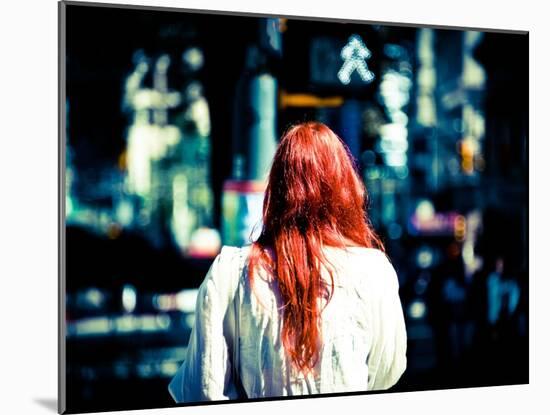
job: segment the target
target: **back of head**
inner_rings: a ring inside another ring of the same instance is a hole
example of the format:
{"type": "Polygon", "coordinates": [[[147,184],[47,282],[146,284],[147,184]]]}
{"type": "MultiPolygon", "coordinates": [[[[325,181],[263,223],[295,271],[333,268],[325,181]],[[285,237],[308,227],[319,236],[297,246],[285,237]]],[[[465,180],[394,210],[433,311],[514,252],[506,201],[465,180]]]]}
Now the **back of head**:
{"type": "Polygon", "coordinates": [[[293,126],[283,135],[275,155],[269,176],[263,208],[263,228],[260,237],[253,245],[250,258],[250,278],[253,283],[254,269],[258,266],[265,266],[272,270],[277,281],[283,302],[283,344],[295,367],[304,372],[312,369],[318,359],[320,336],[320,311],[317,299],[326,292],[330,296],[334,288],[328,289],[321,279],[321,265],[331,268],[323,253],[323,246],[344,247],[348,245],[383,248],[381,243],[369,224],[366,213],[366,190],[355,168],[347,147],[329,127],[319,122],[308,122],[293,126]],[[273,248],[274,257],[269,256],[267,248],[273,248]]]}

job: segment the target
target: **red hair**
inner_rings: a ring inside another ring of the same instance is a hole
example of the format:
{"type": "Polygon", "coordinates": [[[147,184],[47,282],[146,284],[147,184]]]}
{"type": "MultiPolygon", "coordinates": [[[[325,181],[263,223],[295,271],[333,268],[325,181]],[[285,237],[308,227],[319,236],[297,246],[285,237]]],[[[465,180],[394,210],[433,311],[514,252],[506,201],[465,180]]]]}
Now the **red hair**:
{"type": "Polygon", "coordinates": [[[323,246],[344,247],[352,245],[385,249],[370,225],[366,213],[366,189],[356,170],[348,149],[336,134],[324,124],[316,122],[306,122],[292,127],[283,135],[276,152],[269,176],[263,207],[263,229],[258,239],[252,246],[249,265],[249,277],[252,285],[256,266],[271,270],[277,282],[283,305],[282,343],[294,366],[301,372],[307,372],[315,366],[319,357],[319,344],[321,339],[319,298],[325,295],[329,302],[335,287],[330,265],[323,252],[323,246]],[[322,264],[329,270],[331,285],[329,290],[321,275],[322,264]],[[274,256],[268,255],[271,248],[274,256]]]}

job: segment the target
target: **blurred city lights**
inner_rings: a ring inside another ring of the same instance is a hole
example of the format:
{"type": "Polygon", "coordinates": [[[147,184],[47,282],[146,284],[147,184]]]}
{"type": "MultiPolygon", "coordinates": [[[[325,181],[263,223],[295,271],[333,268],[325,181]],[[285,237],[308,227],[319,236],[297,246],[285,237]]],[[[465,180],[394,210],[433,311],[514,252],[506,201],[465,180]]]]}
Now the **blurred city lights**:
{"type": "MultiPolygon", "coordinates": [[[[525,125],[517,87],[523,78],[510,70],[521,65],[515,57],[499,63],[491,47],[501,44],[491,34],[471,31],[365,26],[310,26],[295,19],[259,19],[253,30],[232,22],[215,33],[197,15],[188,20],[180,13],[175,24],[142,22],[140,34],[103,43],[105,55],[93,62],[78,48],[71,50],[66,105],[65,202],[68,248],[67,336],[69,384],[86,384],[77,400],[84,407],[113,402],[112,389],[127,395],[119,400],[136,406],[148,398],[135,387],[164,388],[186,357],[186,342],[195,323],[198,288],[221,246],[248,244],[259,236],[267,173],[279,134],[289,125],[304,118],[326,122],[347,144],[368,190],[368,214],[397,271],[411,349],[407,377],[400,388],[442,380],[452,386],[470,382],[477,349],[468,349],[469,330],[475,330],[477,345],[487,346],[483,363],[494,353],[498,339],[501,324],[517,324],[505,332],[526,337],[527,324],[524,283],[526,273],[524,183],[527,162],[525,125]],[[460,357],[466,377],[460,378],[462,368],[445,365],[446,351],[460,357]],[[90,251],[107,261],[90,261],[90,251]],[[505,265],[495,266],[496,255],[502,255],[505,265]],[[507,232],[506,244],[499,235],[505,225],[507,232]],[[220,49],[219,32],[228,36],[220,49]],[[98,346],[90,360],[90,344],[98,346]]],[[[520,345],[509,337],[500,347],[520,345]]],[[[118,19],[108,30],[120,34],[118,19]]]]}
{"type": "Polygon", "coordinates": [[[199,69],[203,66],[204,61],[204,57],[202,52],[198,47],[193,47],[186,50],[182,55],[182,59],[189,65],[191,69],[195,71],[199,69]]]}
{"type": "Polygon", "coordinates": [[[198,295],[198,289],[190,290],[184,290],[177,294],[176,299],[176,304],[179,311],[191,313],[195,311],[197,295],[198,295]]]}
{"type": "Polygon", "coordinates": [[[162,376],[169,377],[174,376],[179,368],[180,364],[177,362],[166,361],[161,363],[160,370],[162,376]]]}
{"type": "Polygon", "coordinates": [[[464,87],[472,89],[480,89],[485,86],[486,78],[486,74],[482,65],[474,59],[473,52],[482,39],[483,39],[484,33],[479,31],[466,31],[464,34],[464,42],[465,48],[462,81],[464,87]]]}
{"type": "Polygon", "coordinates": [[[427,200],[422,200],[417,204],[416,211],[416,215],[419,221],[428,221],[434,218],[435,214],[435,210],[433,205],[431,201],[427,200]]]}
{"type": "Polygon", "coordinates": [[[95,310],[99,310],[105,305],[106,299],[104,294],[101,290],[92,287],[76,294],[76,305],[83,309],[95,310]]]}
{"type": "Polygon", "coordinates": [[[67,337],[81,337],[88,336],[101,337],[109,335],[126,335],[149,332],[164,332],[170,330],[171,326],[171,319],[169,315],[147,315],[149,314],[139,315],[127,314],[122,316],[100,317],[92,317],[68,322],[67,327],[67,337]]]}
{"type": "Polygon", "coordinates": [[[160,311],[175,311],[175,310],[187,313],[193,313],[195,312],[198,289],[186,289],[177,293],[165,294],[156,294],[153,298],[153,306],[160,311]]]}
{"type": "Polygon", "coordinates": [[[416,76],[418,89],[416,100],[417,111],[416,116],[416,120],[420,126],[430,127],[436,125],[437,117],[436,104],[434,94],[437,80],[435,64],[434,47],[435,38],[433,29],[427,28],[423,28],[418,31],[417,38],[417,54],[419,65],[416,76]]]}
{"type": "Polygon", "coordinates": [[[128,313],[132,313],[135,309],[137,301],[137,293],[135,288],[131,284],[127,284],[123,287],[122,294],[122,304],[124,311],[128,313]]]}
{"type": "Polygon", "coordinates": [[[67,336],[82,336],[99,335],[108,333],[111,329],[111,322],[109,318],[103,317],[99,317],[97,318],[90,318],[84,319],[75,323],[69,323],[67,326],[67,336]]]}
{"type": "Polygon", "coordinates": [[[414,319],[421,319],[425,317],[426,311],[426,306],[424,302],[419,300],[414,300],[410,305],[408,311],[409,316],[414,319]]]}
{"type": "Polygon", "coordinates": [[[344,99],[338,96],[330,97],[320,97],[310,94],[290,94],[282,90],[279,95],[279,106],[283,109],[289,107],[318,107],[322,108],[333,107],[339,107],[343,105],[344,99]]]}
{"type": "Polygon", "coordinates": [[[380,94],[390,116],[391,122],[381,126],[380,131],[381,140],[379,144],[379,150],[383,156],[386,165],[396,168],[401,168],[407,165],[408,135],[407,125],[408,123],[408,117],[405,112],[407,104],[409,103],[409,91],[412,86],[412,83],[408,76],[393,69],[389,69],[383,74],[380,86],[380,94]]]}
{"type": "Polygon", "coordinates": [[[465,216],[459,215],[455,218],[455,225],[454,223],[455,228],[454,232],[455,238],[459,241],[464,241],[466,233],[466,221],[464,217],[465,216]]]}
{"type": "Polygon", "coordinates": [[[433,254],[432,250],[428,247],[424,247],[420,249],[419,249],[417,253],[416,262],[419,267],[424,269],[428,268],[432,265],[434,261],[433,254]]]}

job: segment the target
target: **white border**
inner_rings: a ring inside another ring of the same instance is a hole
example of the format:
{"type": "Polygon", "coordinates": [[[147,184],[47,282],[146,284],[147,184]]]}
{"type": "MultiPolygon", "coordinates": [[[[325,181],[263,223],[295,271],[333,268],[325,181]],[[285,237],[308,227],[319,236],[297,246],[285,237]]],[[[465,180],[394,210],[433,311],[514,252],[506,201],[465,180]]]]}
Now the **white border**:
{"type": "MultiPolygon", "coordinates": [[[[2,3],[0,18],[0,63],[0,176],[1,184],[0,223],[1,236],[0,273],[0,303],[2,356],[0,413],[53,414],[57,390],[57,5],[55,0],[28,0],[2,3]]],[[[426,24],[530,30],[530,235],[531,385],[317,399],[120,412],[145,414],[208,413],[309,412],[338,412],[346,409],[368,413],[421,413],[448,414],[492,412],[497,414],[540,413],[545,409],[536,410],[540,398],[541,408],[547,407],[548,337],[546,333],[549,300],[545,300],[550,276],[544,272],[544,239],[550,212],[546,197],[548,143],[546,123],[548,116],[548,29],[544,3],[526,0],[519,2],[463,0],[453,2],[418,0],[393,0],[375,2],[344,0],[333,2],[280,0],[267,2],[255,2],[251,0],[123,1],[110,0],[113,3],[266,13],[426,24]]],[[[509,50],[510,59],[514,59],[514,50],[509,50]]]]}

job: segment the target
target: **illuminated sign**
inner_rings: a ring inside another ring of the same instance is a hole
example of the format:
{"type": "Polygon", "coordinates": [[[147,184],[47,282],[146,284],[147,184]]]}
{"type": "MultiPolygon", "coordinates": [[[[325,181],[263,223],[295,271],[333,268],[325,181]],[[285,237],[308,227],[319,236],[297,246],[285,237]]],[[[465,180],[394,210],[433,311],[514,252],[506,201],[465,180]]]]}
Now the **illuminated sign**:
{"type": "Polygon", "coordinates": [[[436,213],[430,218],[422,218],[419,214],[415,212],[410,219],[409,228],[410,233],[416,235],[454,235],[458,240],[462,240],[465,230],[464,217],[456,212],[436,213]]]}
{"type": "Polygon", "coordinates": [[[340,55],[344,62],[338,73],[338,79],[345,85],[350,84],[352,72],[357,71],[363,82],[368,83],[372,82],[375,77],[374,73],[368,69],[366,59],[371,58],[371,53],[362,40],[358,35],[352,35],[349,39],[348,43],[342,49],[340,55]]]}

